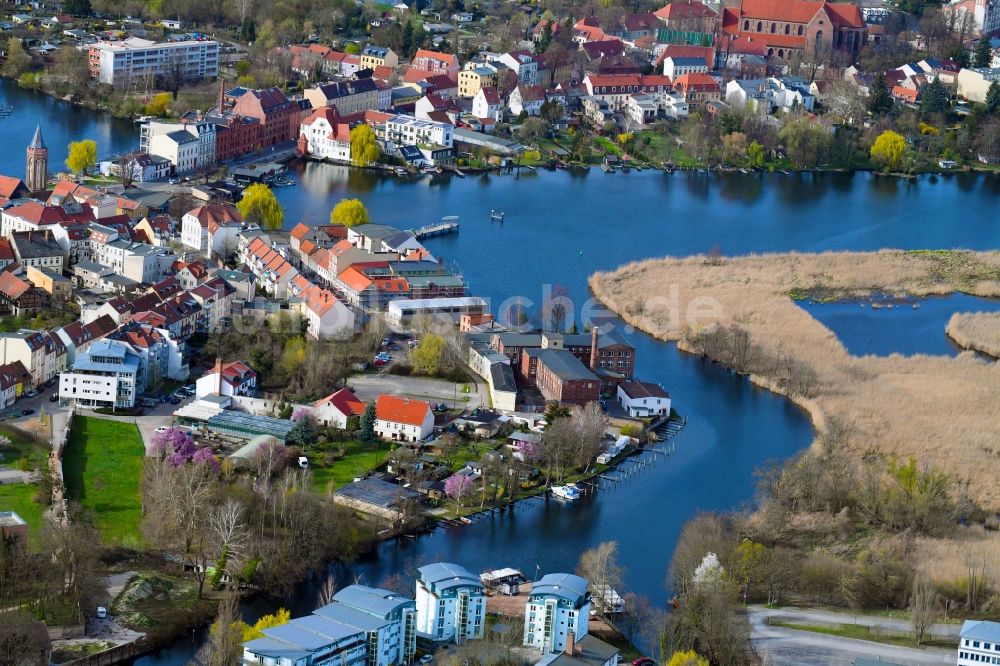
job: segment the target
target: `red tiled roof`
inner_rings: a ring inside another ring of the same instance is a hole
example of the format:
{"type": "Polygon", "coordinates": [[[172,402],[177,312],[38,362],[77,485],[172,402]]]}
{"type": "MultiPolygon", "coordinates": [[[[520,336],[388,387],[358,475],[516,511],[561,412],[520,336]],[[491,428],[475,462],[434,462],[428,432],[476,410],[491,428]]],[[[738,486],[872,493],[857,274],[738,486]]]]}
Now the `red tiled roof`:
{"type": "Polygon", "coordinates": [[[31,288],[31,284],[8,272],[0,273],[0,293],[9,299],[14,300],[22,296],[31,288]]]}
{"type": "Polygon", "coordinates": [[[484,86],[480,89],[487,103],[491,105],[496,105],[502,103],[498,92],[496,88],[492,86],[484,86]]]}
{"type": "Polygon", "coordinates": [[[25,187],[23,183],[20,179],[8,176],[4,176],[0,175],[0,196],[9,199],[14,197],[14,195],[18,189],[24,189],[25,187]]]}
{"type": "Polygon", "coordinates": [[[853,3],[848,2],[834,3],[826,2],[825,8],[833,23],[839,27],[858,28],[866,28],[865,22],[858,6],[853,3]]]}
{"type": "Polygon", "coordinates": [[[675,87],[682,90],[719,90],[718,83],[710,75],[701,73],[689,73],[677,77],[674,82],[675,87]]]}
{"type": "Polygon", "coordinates": [[[321,407],[326,404],[330,404],[342,414],[346,416],[359,415],[363,413],[366,405],[358,399],[348,388],[343,388],[314,403],[315,407],[321,407]]]}
{"type": "Polygon", "coordinates": [[[425,418],[430,411],[430,405],[423,401],[382,394],[376,401],[376,418],[380,420],[419,426],[423,424],[425,418]]]}
{"type": "Polygon", "coordinates": [[[716,12],[697,0],[690,0],[686,2],[681,0],[677,0],[666,5],[655,12],[655,16],[664,20],[679,20],[697,18],[706,18],[716,16],[716,12]]]}
{"type": "Polygon", "coordinates": [[[823,2],[808,0],[742,0],[739,9],[739,17],[744,18],[792,22],[799,23],[808,23],[823,7],[823,2]]]}
{"type": "Polygon", "coordinates": [[[200,226],[204,227],[208,227],[210,222],[214,222],[218,225],[224,225],[231,222],[242,223],[243,219],[242,215],[235,207],[228,204],[209,204],[195,208],[188,213],[199,220],[200,226]]]}

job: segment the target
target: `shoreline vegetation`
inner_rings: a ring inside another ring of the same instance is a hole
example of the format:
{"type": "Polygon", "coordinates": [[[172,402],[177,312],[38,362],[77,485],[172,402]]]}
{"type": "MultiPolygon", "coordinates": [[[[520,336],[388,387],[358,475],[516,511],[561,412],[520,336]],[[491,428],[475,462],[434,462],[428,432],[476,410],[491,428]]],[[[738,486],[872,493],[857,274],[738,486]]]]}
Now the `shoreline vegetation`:
{"type": "MultiPolygon", "coordinates": [[[[627,323],[749,379],[753,384],[789,398],[809,414],[818,433],[811,447],[787,461],[777,461],[757,471],[758,503],[749,510],[697,515],[684,526],[670,566],[670,586],[678,592],[682,608],[690,608],[704,593],[698,577],[710,557],[720,570],[718,604],[737,616],[742,603],[905,610],[912,621],[914,641],[922,645],[933,622],[944,619],[992,617],[1000,606],[1000,535],[998,522],[1000,457],[995,402],[1000,376],[997,365],[967,351],[955,357],[922,355],[852,356],[836,336],[795,301],[861,300],[884,295],[909,298],[959,292],[986,297],[1000,297],[1000,252],[882,250],[868,253],[776,254],[727,257],[706,255],[641,261],[590,276],[592,293],[627,323]]],[[[970,347],[990,344],[982,333],[991,322],[975,317],[975,326],[964,326],[970,347]]],[[[700,651],[719,663],[734,663],[712,648],[711,632],[694,636],[700,651]]]]}
{"type": "Polygon", "coordinates": [[[1000,252],[882,250],[874,253],[772,254],[729,258],[700,255],[633,262],[614,271],[594,274],[589,280],[593,294],[626,322],[660,339],[676,342],[680,350],[712,358],[761,387],[788,397],[809,414],[816,429],[823,434],[831,417],[852,423],[851,449],[905,457],[911,455],[969,485],[969,494],[984,510],[1000,509],[1000,488],[994,482],[1000,474],[1000,450],[994,445],[1000,435],[1000,427],[991,410],[991,397],[1000,387],[1000,376],[994,367],[964,353],[956,357],[920,356],[852,357],[837,336],[795,303],[794,298],[866,298],[877,291],[912,296],[945,295],[956,291],[984,297],[1000,297],[1000,252]],[[692,328],[678,317],[697,298],[707,298],[718,304],[719,315],[692,328]],[[726,335],[739,338],[727,358],[717,358],[717,348],[726,335]],[[753,356],[765,356],[772,361],[771,367],[755,367],[753,356]],[[679,295],[672,301],[660,286],[668,286],[679,295]]]}
{"type": "Polygon", "coordinates": [[[976,351],[994,358],[1000,358],[1000,313],[955,313],[950,319],[946,327],[947,334],[953,341],[964,349],[976,351]]]}

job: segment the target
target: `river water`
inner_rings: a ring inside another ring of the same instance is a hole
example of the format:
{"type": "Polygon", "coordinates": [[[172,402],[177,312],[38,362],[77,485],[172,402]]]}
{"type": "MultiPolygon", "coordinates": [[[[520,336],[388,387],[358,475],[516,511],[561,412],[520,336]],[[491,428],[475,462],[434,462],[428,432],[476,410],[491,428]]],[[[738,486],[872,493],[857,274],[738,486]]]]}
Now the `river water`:
{"type": "MultiPolygon", "coordinates": [[[[541,303],[544,285],[557,285],[576,302],[575,320],[587,296],[587,275],[641,258],[721,250],[727,253],[957,247],[984,249],[1000,246],[1000,178],[959,174],[906,181],[861,174],[772,175],[557,172],[515,176],[427,177],[406,181],[331,165],[293,163],[296,185],[278,190],[289,227],[299,221],[322,224],[339,198],[356,196],[366,202],[374,221],[411,229],[450,215],[460,215],[461,233],[426,241],[430,251],[462,270],[475,293],[491,299],[495,307],[513,295],[541,303]],[[488,221],[494,208],[506,212],[503,224],[488,221]]],[[[660,605],[666,600],[666,570],[681,526],[698,511],[720,511],[753,504],[753,470],[769,461],[787,458],[807,446],[813,434],[806,416],[789,402],[641,333],[621,329],[636,348],[637,373],[642,379],[661,383],[671,392],[676,408],[690,419],[669,457],[649,457],[647,466],[628,465],[634,472],[622,483],[603,482],[597,494],[569,506],[553,501],[531,500],[511,513],[463,528],[384,544],[376,554],[341,571],[342,584],[355,575],[374,585],[392,573],[412,574],[414,567],[436,560],[456,561],[475,571],[512,565],[529,575],[573,569],[581,551],[605,540],[618,541],[626,591],[641,593],[660,605]]],[[[61,164],[68,140],[96,138],[102,155],[127,149],[138,142],[132,125],[2,84],[0,96],[15,107],[14,115],[0,123],[6,153],[0,156],[0,174],[22,175],[24,149],[36,122],[41,122],[52,154],[50,169],[61,164]]],[[[306,585],[294,599],[257,601],[245,609],[249,618],[282,603],[297,613],[309,612],[315,599],[306,585]]],[[[184,638],[159,655],[139,659],[140,664],[184,664],[198,643],[184,638]]]]}

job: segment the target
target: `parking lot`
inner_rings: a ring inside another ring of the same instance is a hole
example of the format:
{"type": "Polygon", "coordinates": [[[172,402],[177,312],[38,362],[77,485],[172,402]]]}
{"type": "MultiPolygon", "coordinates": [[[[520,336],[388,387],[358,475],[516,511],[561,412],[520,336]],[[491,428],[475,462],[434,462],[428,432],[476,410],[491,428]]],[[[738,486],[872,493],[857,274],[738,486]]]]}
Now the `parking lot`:
{"type": "Polygon", "coordinates": [[[387,372],[380,372],[371,374],[355,375],[348,378],[347,385],[361,401],[368,402],[375,399],[381,394],[390,394],[410,397],[434,403],[445,403],[449,408],[460,409],[469,409],[489,405],[488,398],[483,394],[485,387],[471,381],[466,383],[457,383],[435,378],[394,375],[387,372]],[[470,392],[465,392],[466,386],[470,392]]]}

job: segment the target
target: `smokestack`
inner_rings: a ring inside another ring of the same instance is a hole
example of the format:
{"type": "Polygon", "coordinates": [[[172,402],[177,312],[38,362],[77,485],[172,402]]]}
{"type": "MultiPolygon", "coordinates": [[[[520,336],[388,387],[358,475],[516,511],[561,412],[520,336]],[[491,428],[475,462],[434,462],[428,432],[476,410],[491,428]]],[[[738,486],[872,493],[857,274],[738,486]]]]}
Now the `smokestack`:
{"type": "Polygon", "coordinates": [[[221,357],[217,357],[215,367],[215,371],[217,374],[217,389],[216,393],[221,395],[222,375],[221,376],[222,368],[222,364],[221,357]]]}
{"type": "Polygon", "coordinates": [[[590,358],[590,369],[595,372],[596,372],[598,365],[598,350],[599,328],[595,325],[592,329],[592,338],[590,358]]]}
{"type": "Polygon", "coordinates": [[[575,636],[575,632],[571,630],[567,634],[566,642],[564,651],[566,655],[573,656],[576,651],[575,636]]]}
{"type": "Polygon", "coordinates": [[[224,102],[225,83],[224,78],[220,77],[220,83],[218,103],[219,113],[222,114],[224,107],[223,108],[224,102]]]}

